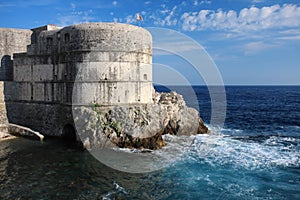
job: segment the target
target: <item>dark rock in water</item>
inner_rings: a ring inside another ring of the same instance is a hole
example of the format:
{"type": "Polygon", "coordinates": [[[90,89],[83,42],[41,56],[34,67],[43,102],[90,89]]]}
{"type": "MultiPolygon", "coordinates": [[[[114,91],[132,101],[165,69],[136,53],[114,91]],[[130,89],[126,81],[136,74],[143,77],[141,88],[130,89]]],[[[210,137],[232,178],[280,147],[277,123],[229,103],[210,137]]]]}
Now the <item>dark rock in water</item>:
{"type": "Polygon", "coordinates": [[[135,105],[104,107],[95,107],[97,108],[79,106],[74,109],[73,113],[78,134],[83,144],[86,148],[113,147],[117,146],[123,148],[158,149],[166,145],[165,144],[161,136],[165,134],[178,135],[192,135],[206,133],[209,131],[199,116],[198,111],[192,108],[187,107],[182,96],[174,92],[170,93],[155,93],[153,104],[135,105]]]}

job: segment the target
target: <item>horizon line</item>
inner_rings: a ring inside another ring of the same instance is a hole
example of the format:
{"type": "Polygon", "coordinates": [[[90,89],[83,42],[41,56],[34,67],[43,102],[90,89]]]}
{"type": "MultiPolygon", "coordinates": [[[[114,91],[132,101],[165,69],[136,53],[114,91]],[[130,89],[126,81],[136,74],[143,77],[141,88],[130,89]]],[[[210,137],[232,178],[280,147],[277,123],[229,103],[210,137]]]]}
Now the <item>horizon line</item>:
{"type": "Polygon", "coordinates": [[[213,85],[197,84],[193,84],[189,85],[183,84],[167,84],[163,85],[159,84],[154,84],[153,82],[153,86],[206,86],[204,87],[211,86],[220,86],[218,87],[223,86],[279,86],[277,87],[284,86],[300,86],[300,84],[231,84],[217,85],[213,85]]]}

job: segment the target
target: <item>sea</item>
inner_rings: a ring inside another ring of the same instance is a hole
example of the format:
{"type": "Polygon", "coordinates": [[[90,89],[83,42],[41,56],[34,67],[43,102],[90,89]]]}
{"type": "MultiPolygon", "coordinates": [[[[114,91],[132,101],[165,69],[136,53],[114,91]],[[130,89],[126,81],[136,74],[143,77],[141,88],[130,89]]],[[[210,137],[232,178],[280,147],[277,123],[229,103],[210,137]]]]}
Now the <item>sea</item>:
{"type": "MultiPolygon", "coordinates": [[[[172,90],[182,94],[188,105],[200,110],[200,114],[211,133],[197,136],[165,136],[169,150],[178,153],[178,158],[161,169],[147,173],[129,173],[110,168],[97,160],[88,152],[65,145],[61,140],[49,139],[42,142],[19,138],[0,142],[0,199],[134,199],[167,199],[171,200],[180,199],[273,199],[300,199],[300,86],[226,86],[226,117],[223,127],[211,125],[211,100],[207,86],[192,86],[193,91],[196,95],[196,102],[190,98],[187,86],[173,86],[172,90]]],[[[161,86],[155,86],[156,91],[169,92],[171,87],[161,86]]],[[[168,155],[162,154],[161,159],[168,161],[168,155]]]]}

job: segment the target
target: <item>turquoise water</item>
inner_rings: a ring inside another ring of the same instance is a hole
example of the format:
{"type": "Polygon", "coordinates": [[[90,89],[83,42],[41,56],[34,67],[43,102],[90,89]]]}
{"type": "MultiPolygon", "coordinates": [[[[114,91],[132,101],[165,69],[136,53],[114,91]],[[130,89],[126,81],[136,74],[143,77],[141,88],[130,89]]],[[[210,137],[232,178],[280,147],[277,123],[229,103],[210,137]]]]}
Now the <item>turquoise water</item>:
{"type": "MultiPolygon", "coordinates": [[[[22,138],[0,142],[0,199],[300,199],[300,87],[227,87],[228,110],[224,129],[210,126],[212,134],[187,137],[164,136],[169,148],[177,153],[178,159],[161,170],[150,173],[140,174],[131,174],[115,170],[105,166],[92,157],[88,152],[70,148],[60,141],[54,140],[47,140],[43,143],[22,138]]],[[[209,98],[206,88],[196,86],[195,90],[199,98],[200,110],[206,123],[209,123],[209,98]]],[[[178,87],[178,92],[184,93],[184,87],[178,87]]],[[[189,102],[188,96],[185,96],[189,105],[194,106],[193,102],[189,102]]],[[[162,159],[169,160],[168,155],[162,155],[162,159]]],[[[162,91],[166,88],[155,88],[162,91]]]]}

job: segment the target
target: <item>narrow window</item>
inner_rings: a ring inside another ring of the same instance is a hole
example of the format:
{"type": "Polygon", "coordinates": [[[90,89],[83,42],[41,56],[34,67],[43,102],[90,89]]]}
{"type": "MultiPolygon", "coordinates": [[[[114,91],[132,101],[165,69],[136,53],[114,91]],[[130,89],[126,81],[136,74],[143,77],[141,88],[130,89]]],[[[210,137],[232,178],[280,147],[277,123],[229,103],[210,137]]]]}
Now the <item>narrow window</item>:
{"type": "Polygon", "coordinates": [[[70,41],[70,35],[71,34],[67,33],[64,35],[64,39],[65,43],[69,43],[70,41]]]}
{"type": "Polygon", "coordinates": [[[144,74],[144,80],[147,80],[147,74],[144,74]]]}
{"type": "Polygon", "coordinates": [[[49,37],[47,37],[47,45],[50,46],[53,44],[53,38],[49,37]]]}
{"type": "Polygon", "coordinates": [[[66,101],[69,103],[73,102],[72,101],[72,95],[73,85],[71,84],[67,84],[66,87],[66,99],[67,97],[66,101]]]}

